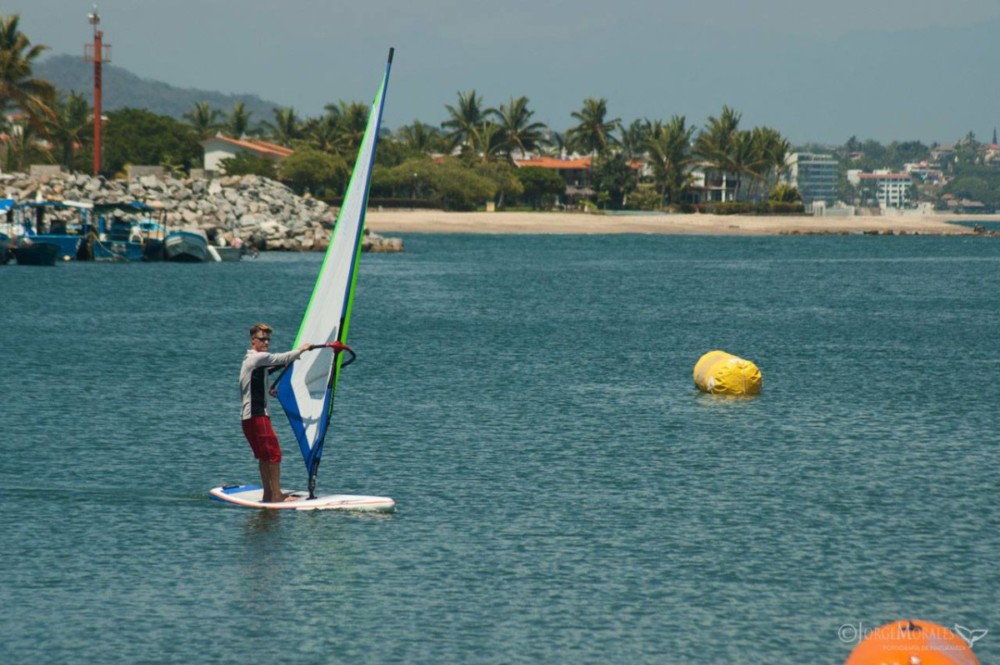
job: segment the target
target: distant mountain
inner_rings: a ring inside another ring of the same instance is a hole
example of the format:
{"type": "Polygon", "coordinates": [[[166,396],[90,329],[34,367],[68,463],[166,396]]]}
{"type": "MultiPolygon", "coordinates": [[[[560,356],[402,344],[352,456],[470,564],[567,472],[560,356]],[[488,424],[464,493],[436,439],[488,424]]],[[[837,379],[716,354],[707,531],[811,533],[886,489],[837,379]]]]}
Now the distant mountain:
{"type": "MultiPolygon", "coordinates": [[[[251,94],[234,95],[211,91],[178,88],[162,82],[142,78],[120,67],[106,64],[103,68],[103,108],[108,111],[124,108],[140,108],[179,119],[197,103],[206,102],[212,107],[228,113],[236,102],[243,102],[251,115],[251,124],[273,119],[273,111],[278,105],[251,94]]],[[[66,55],[55,55],[33,65],[33,76],[52,82],[60,92],[75,91],[84,95],[88,100],[92,100],[93,78],[93,65],[86,63],[81,57],[66,55]]]]}

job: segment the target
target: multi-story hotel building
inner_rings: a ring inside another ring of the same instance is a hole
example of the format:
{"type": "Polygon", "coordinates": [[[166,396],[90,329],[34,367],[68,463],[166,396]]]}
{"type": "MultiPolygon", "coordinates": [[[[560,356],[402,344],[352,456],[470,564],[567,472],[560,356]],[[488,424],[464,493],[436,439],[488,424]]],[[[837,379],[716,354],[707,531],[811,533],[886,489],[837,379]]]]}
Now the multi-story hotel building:
{"type": "Polygon", "coordinates": [[[911,197],[911,191],[913,183],[911,174],[905,173],[893,173],[886,169],[868,173],[853,170],[848,172],[848,181],[861,190],[863,200],[872,198],[877,201],[880,208],[904,208],[909,206],[911,197]]]}
{"type": "Polygon", "coordinates": [[[805,205],[809,208],[814,202],[821,201],[827,204],[833,204],[837,199],[838,171],[838,162],[829,154],[799,153],[790,153],[786,160],[786,169],[783,175],[783,180],[797,188],[805,205]]]}

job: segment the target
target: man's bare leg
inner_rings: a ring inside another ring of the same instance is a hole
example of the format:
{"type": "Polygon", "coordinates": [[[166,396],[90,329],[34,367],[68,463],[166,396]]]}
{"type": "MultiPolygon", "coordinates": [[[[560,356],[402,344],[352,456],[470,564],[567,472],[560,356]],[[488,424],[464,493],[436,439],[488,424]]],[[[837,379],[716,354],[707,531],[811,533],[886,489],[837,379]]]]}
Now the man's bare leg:
{"type": "Polygon", "coordinates": [[[269,463],[268,470],[270,489],[270,499],[264,498],[264,502],[279,502],[297,500],[297,497],[290,494],[284,494],[281,489],[280,476],[280,462],[269,463]]]}
{"type": "Polygon", "coordinates": [[[271,471],[270,472],[271,463],[264,460],[259,460],[259,468],[263,490],[262,502],[273,502],[272,478],[271,471]]]}

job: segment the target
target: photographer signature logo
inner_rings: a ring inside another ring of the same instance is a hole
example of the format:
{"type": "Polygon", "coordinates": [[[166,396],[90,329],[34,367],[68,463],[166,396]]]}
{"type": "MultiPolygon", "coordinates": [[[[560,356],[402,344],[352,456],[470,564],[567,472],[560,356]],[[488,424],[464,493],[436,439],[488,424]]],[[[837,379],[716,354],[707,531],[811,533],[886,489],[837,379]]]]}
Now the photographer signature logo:
{"type": "Polygon", "coordinates": [[[974,643],[988,634],[988,629],[970,629],[955,623],[954,628],[955,632],[966,641],[970,648],[973,648],[974,643]]]}
{"type": "MultiPolygon", "coordinates": [[[[867,625],[863,622],[841,625],[837,635],[842,642],[857,644],[870,637],[874,637],[878,639],[901,640],[909,639],[911,635],[915,635],[925,629],[911,623],[904,625],[891,624],[874,628],[867,625]]],[[[953,627],[954,634],[958,636],[972,649],[975,643],[985,637],[990,632],[986,629],[971,629],[956,623],[953,627]]],[[[948,632],[948,629],[938,625],[937,629],[948,632]]]]}

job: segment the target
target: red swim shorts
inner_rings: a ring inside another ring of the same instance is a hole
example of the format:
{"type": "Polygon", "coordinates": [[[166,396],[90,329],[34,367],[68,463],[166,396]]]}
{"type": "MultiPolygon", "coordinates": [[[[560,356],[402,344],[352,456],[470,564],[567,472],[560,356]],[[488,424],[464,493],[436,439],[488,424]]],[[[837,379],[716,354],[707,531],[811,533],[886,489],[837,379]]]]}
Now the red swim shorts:
{"type": "Polygon", "coordinates": [[[270,418],[266,416],[258,416],[242,421],[242,426],[244,434],[252,449],[256,459],[273,463],[280,463],[282,458],[282,452],[276,435],[272,427],[270,418]]]}

